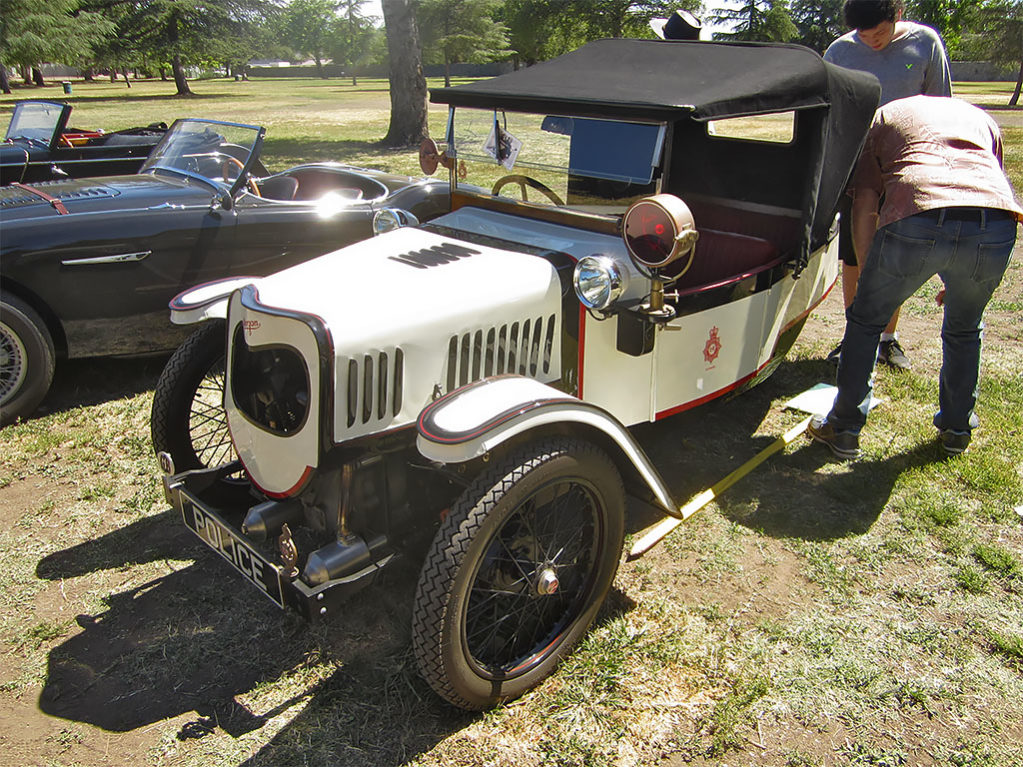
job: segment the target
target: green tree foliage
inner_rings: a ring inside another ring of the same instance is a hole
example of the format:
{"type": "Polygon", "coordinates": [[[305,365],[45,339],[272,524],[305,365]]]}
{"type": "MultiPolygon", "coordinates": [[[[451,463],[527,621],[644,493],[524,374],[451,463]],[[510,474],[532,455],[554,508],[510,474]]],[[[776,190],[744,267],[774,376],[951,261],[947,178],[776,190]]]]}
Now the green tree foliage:
{"type": "Polygon", "coordinates": [[[937,30],[942,37],[950,57],[956,57],[960,54],[963,35],[977,19],[977,13],[982,4],[982,0],[909,0],[906,4],[905,18],[927,25],[937,30]]]}
{"type": "Polygon", "coordinates": [[[513,52],[509,47],[507,26],[495,20],[495,14],[500,10],[501,0],[421,0],[418,11],[418,19],[425,61],[444,63],[445,85],[450,85],[450,65],[457,62],[480,63],[508,58],[513,52]]]}
{"type": "Polygon", "coordinates": [[[334,0],[292,0],[282,14],[282,28],[284,39],[296,53],[313,59],[316,66],[317,76],[324,78],[323,61],[328,57],[328,53],[336,44],[335,39],[339,3],[334,0]]]}
{"type": "Polygon", "coordinates": [[[519,64],[529,65],[555,57],[578,47],[586,41],[585,33],[574,12],[575,4],[572,0],[505,0],[501,15],[503,22],[509,31],[510,46],[515,51],[513,58],[517,68],[519,64]]]}
{"type": "Polygon", "coordinates": [[[667,17],[676,10],[688,10],[699,16],[703,5],[697,0],[682,0],[678,2],[671,0],[647,0],[638,2],[634,0],[584,0],[576,4],[576,14],[585,26],[587,39],[634,37],[655,37],[649,25],[650,19],[667,17]]]}
{"type": "Polygon", "coordinates": [[[848,31],[844,24],[843,11],[844,0],[792,0],[790,11],[792,20],[798,32],[798,36],[793,41],[811,48],[822,54],[834,39],[848,31]]]}
{"type": "Polygon", "coordinates": [[[333,25],[333,39],[329,50],[334,63],[344,65],[351,77],[353,86],[357,84],[355,67],[364,63],[371,57],[375,39],[379,38],[370,19],[363,14],[362,10],[365,0],[338,0],[337,15],[333,25]]]}
{"type": "Polygon", "coordinates": [[[970,32],[964,35],[963,45],[973,58],[990,61],[995,64],[1015,69],[1017,74],[1016,85],[1008,105],[1014,106],[1018,105],[1023,87],[1023,0],[985,0],[978,11],[970,32]]]}
{"type": "MultiPolygon", "coordinates": [[[[170,62],[178,95],[192,95],[185,76],[185,66],[224,61],[227,57],[236,55],[246,41],[251,42],[261,22],[273,14],[276,6],[271,0],[131,0],[130,10],[120,19],[118,37],[133,41],[136,50],[156,60],[170,62]]],[[[109,0],[112,6],[118,4],[118,0],[109,0]]]]}
{"type": "Polygon", "coordinates": [[[713,35],[715,40],[786,42],[798,37],[799,32],[790,16],[786,0],[743,0],[742,4],[733,8],[724,8],[711,16],[710,20],[717,24],[728,24],[731,28],[729,32],[718,32],[713,35]]]}
{"type": "Polygon", "coordinates": [[[571,51],[590,40],[613,37],[655,37],[649,25],[650,19],[667,17],[676,10],[689,10],[699,17],[704,9],[700,0],[648,0],[638,2],[634,0],[505,0],[502,18],[509,29],[511,46],[515,49],[516,66],[520,63],[530,64],[571,51]]]}
{"type": "Polygon", "coordinates": [[[0,0],[0,63],[30,69],[44,62],[80,65],[91,61],[95,51],[114,31],[114,24],[101,14],[84,10],[78,0],[0,0]]]}

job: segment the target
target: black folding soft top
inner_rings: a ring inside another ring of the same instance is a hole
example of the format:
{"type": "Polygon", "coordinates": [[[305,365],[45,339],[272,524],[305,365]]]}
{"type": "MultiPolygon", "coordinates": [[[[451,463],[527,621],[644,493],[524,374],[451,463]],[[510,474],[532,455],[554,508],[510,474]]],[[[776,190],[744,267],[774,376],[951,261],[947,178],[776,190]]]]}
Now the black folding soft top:
{"type": "Polygon", "coordinates": [[[487,80],[430,91],[433,103],[524,111],[552,111],[560,107],[574,113],[586,105],[607,117],[624,116],[633,118],[678,119],[681,111],[696,119],[705,120],[823,106],[831,103],[836,87],[870,91],[869,76],[828,65],[815,52],[802,46],[759,43],[726,43],[625,39],[597,40],[558,58],[487,80]]]}
{"type": "MultiPolygon", "coordinates": [[[[595,41],[552,60],[487,80],[431,91],[431,101],[455,106],[631,120],[702,121],[793,110],[801,115],[798,168],[779,166],[776,170],[802,176],[798,198],[785,201],[802,209],[805,234],[796,267],[798,273],[807,253],[825,241],[838,202],[857,157],[880,95],[879,83],[872,75],[831,65],[810,49],[797,45],[620,39],[595,41]]],[[[756,183],[746,184],[749,200],[767,202],[774,185],[770,170],[759,192],[756,183]]],[[[729,167],[718,166],[717,174],[730,173],[729,167]]]]}

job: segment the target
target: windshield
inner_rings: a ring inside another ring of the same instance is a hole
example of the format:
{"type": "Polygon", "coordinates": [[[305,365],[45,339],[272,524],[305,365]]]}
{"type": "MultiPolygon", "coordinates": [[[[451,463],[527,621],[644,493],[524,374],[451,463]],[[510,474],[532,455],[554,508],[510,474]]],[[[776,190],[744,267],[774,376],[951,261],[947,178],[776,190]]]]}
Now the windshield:
{"type": "Polygon", "coordinates": [[[232,184],[238,178],[260,136],[261,129],[257,127],[206,120],[184,119],[176,121],[150,155],[140,172],[144,173],[155,169],[180,171],[190,175],[198,175],[215,182],[232,184]]]}
{"type": "Polygon", "coordinates": [[[614,214],[623,212],[631,202],[645,195],[655,193],[665,133],[665,125],[553,115],[546,115],[460,108],[451,112],[448,134],[448,153],[457,159],[456,184],[494,195],[545,205],[561,205],[591,213],[614,214]]]}
{"type": "Polygon", "coordinates": [[[63,105],[51,103],[25,103],[16,105],[4,140],[23,139],[29,139],[49,144],[54,134],[63,109],[63,105]]]}

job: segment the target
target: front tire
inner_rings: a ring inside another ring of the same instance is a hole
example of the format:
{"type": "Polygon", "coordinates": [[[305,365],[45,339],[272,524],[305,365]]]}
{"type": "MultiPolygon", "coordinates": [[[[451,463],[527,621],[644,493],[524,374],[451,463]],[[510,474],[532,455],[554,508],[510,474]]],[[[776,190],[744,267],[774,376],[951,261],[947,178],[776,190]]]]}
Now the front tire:
{"type": "Polygon", "coordinates": [[[226,347],[225,324],[224,320],[210,320],[203,323],[172,355],[161,374],[155,389],[151,417],[151,433],[155,453],[166,452],[171,455],[176,471],[213,467],[226,463],[235,457],[223,404],[226,347]]]}
{"type": "Polygon", "coordinates": [[[522,695],[549,675],[582,637],[594,619],[617,571],[623,540],[625,498],[621,479],[609,456],[592,445],[571,439],[553,438],[518,449],[480,475],[453,506],[437,534],[420,575],[414,606],[412,640],[420,673],[440,696],[462,709],[479,710],[522,695]]]}
{"type": "Polygon", "coordinates": [[[53,377],[55,365],[55,351],[53,341],[40,315],[28,304],[12,294],[3,291],[0,295],[0,428],[20,419],[31,415],[49,390],[53,377]]]}

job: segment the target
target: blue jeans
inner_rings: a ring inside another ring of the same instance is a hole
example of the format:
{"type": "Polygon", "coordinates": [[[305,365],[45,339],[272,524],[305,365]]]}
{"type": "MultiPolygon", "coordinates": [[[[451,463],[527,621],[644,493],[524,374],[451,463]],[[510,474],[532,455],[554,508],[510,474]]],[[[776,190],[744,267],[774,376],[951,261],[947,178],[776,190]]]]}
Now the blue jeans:
{"type": "Polygon", "coordinates": [[[855,299],[846,312],[847,323],[837,375],[838,394],[827,420],[837,431],[859,432],[866,421],[880,334],[895,311],[936,273],[946,285],[942,331],[943,357],[939,383],[939,410],[933,420],[937,429],[969,432],[978,424],[974,411],[978,382],[983,312],[1005,271],[1015,242],[1016,220],[1003,211],[980,208],[946,208],[904,218],[878,230],[860,275],[855,299]]]}

